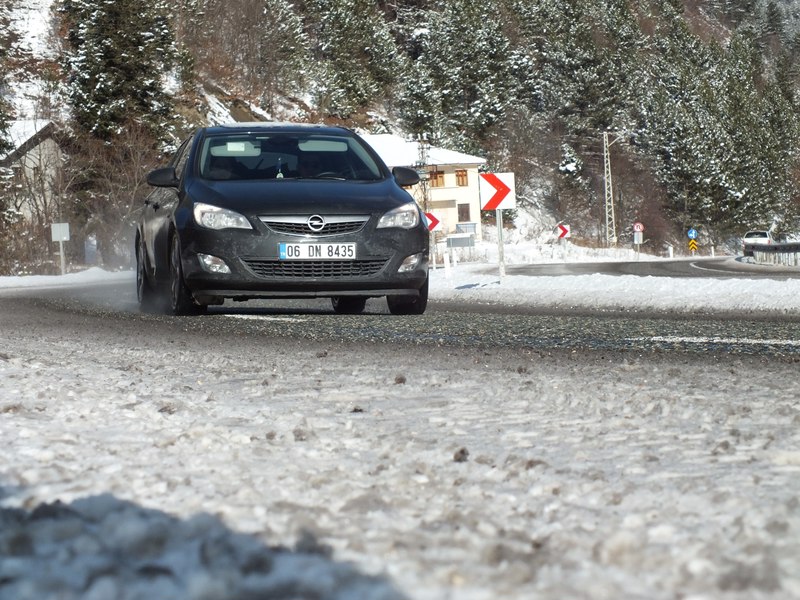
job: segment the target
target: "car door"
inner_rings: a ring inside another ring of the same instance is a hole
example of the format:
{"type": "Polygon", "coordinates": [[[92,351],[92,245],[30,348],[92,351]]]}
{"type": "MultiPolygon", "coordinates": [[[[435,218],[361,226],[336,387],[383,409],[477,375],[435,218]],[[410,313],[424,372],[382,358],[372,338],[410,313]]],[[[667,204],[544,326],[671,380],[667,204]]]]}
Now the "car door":
{"type": "Polygon", "coordinates": [[[154,188],[145,201],[143,221],[143,234],[147,254],[150,261],[151,271],[157,279],[163,281],[168,275],[168,237],[171,220],[180,198],[180,191],[183,187],[185,170],[192,145],[193,136],[184,141],[168,165],[175,169],[179,187],[160,187],[154,188]]]}

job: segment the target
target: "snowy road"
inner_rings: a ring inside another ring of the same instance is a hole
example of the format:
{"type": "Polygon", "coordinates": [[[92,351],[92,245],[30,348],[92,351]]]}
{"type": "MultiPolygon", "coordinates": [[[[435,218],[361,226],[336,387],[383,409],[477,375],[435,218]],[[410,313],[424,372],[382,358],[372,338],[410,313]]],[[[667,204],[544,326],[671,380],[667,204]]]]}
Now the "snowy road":
{"type": "MultiPolygon", "coordinates": [[[[361,573],[385,575],[407,597],[422,600],[609,598],[800,598],[800,386],[795,359],[678,352],[585,352],[578,349],[475,349],[427,344],[337,342],[335,338],[299,339],[264,332],[297,325],[292,315],[262,315],[269,326],[248,334],[237,328],[200,327],[191,319],[142,317],[133,313],[43,305],[7,298],[0,300],[0,433],[5,445],[0,471],[1,505],[31,510],[45,502],[70,502],[102,493],[177,517],[171,533],[203,511],[219,516],[229,530],[256,534],[265,546],[295,546],[299,538],[330,546],[335,566],[351,561],[361,573]]],[[[154,597],[153,586],[170,584],[181,598],[247,598],[247,586],[268,585],[240,567],[224,591],[207,584],[211,568],[202,562],[183,575],[165,551],[150,557],[140,577],[96,570],[97,557],[81,559],[81,548],[62,527],[55,536],[73,553],[54,553],[48,566],[80,589],[75,598],[92,600],[111,588],[118,598],[154,597]]],[[[41,567],[30,557],[11,555],[16,545],[0,532],[0,600],[22,600],[26,582],[36,581],[41,567]]],[[[380,584],[334,595],[335,580],[318,569],[299,572],[332,598],[391,598],[380,584]]],[[[126,528],[149,531],[140,518],[126,528]]]]}

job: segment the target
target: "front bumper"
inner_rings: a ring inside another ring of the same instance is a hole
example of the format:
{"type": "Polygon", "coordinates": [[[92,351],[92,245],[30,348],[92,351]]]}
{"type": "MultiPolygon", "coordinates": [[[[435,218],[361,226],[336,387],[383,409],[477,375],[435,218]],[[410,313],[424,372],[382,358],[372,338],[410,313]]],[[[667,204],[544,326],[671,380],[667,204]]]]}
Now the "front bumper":
{"type": "Polygon", "coordinates": [[[358,237],[327,238],[325,242],[344,243],[356,243],[356,259],[349,260],[281,260],[278,247],[280,242],[309,243],[320,241],[315,239],[270,235],[247,231],[227,232],[223,235],[193,228],[182,245],[182,263],[186,285],[195,297],[207,301],[211,298],[253,299],[258,298],[302,298],[348,296],[418,295],[428,276],[428,240],[425,232],[389,229],[358,237]],[[210,255],[221,259],[230,269],[230,273],[216,273],[204,268],[198,254],[210,255]],[[404,259],[419,254],[419,262],[408,272],[400,272],[404,259]]]}

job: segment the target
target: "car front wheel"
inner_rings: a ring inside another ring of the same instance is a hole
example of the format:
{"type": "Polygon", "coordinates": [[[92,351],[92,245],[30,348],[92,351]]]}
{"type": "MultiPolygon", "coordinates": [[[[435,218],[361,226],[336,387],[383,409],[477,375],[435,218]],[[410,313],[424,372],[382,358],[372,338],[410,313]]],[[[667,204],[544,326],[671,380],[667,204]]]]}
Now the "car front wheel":
{"type": "Polygon", "coordinates": [[[196,305],[184,281],[182,264],[181,259],[181,252],[180,241],[177,235],[174,235],[170,246],[170,258],[169,307],[172,314],[179,315],[194,314],[202,311],[206,306],[196,305]]]}
{"type": "Polygon", "coordinates": [[[136,274],[137,296],[140,311],[145,312],[152,312],[156,310],[158,302],[157,295],[149,278],[146,270],[144,241],[140,238],[137,244],[136,253],[136,274]]]}
{"type": "Polygon", "coordinates": [[[427,305],[429,284],[429,280],[426,278],[425,282],[419,291],[419,296],[414,297],[402,296],[387,296],[387,303],[390,313],[394,315],[421,315],[425,312],[427,305]]]}

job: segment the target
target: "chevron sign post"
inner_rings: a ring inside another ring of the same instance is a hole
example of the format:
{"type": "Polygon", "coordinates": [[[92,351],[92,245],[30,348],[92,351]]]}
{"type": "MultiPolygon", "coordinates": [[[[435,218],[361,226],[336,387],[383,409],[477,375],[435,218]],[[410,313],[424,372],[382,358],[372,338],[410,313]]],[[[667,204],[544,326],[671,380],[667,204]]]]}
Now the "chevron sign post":
{"type": "Polygon", "coordinates": [[[482,210],[495,210],[497,227],[499,272],[500,277],[505,276],[505,268],[503,246],[503,233],[502,210],[516,208],[515,182],[514,173],[481,173],[479,179],[479,191],[482,210]]]}

